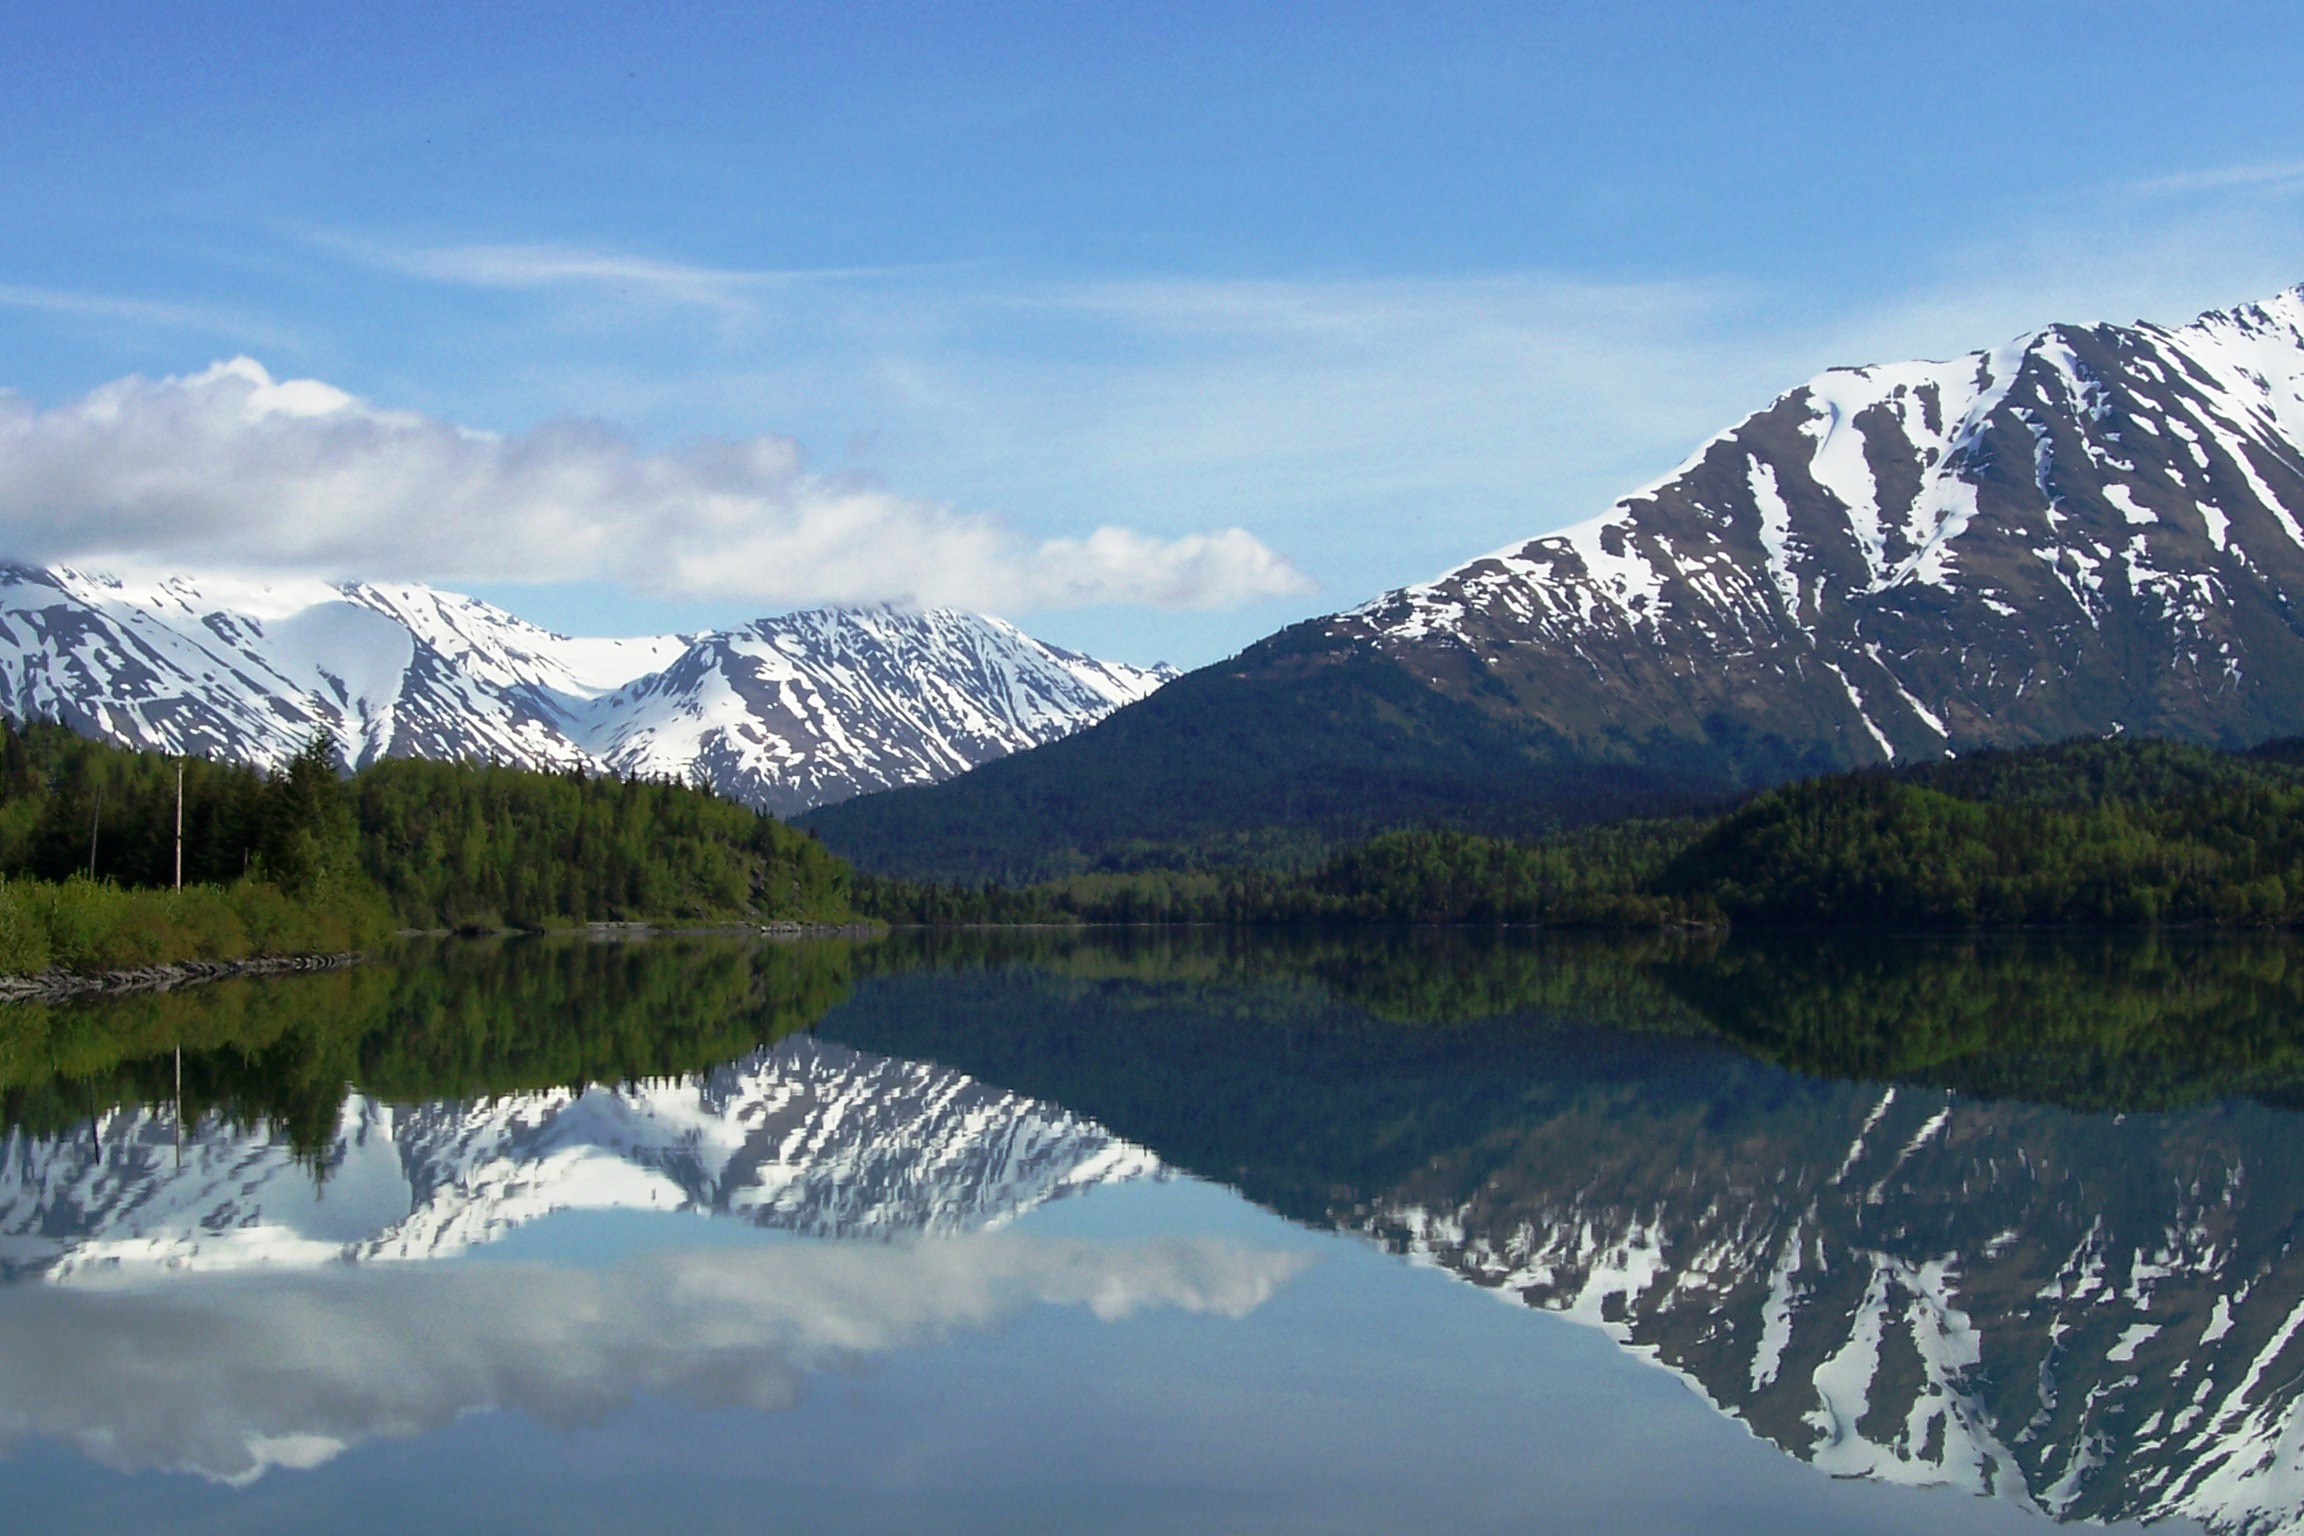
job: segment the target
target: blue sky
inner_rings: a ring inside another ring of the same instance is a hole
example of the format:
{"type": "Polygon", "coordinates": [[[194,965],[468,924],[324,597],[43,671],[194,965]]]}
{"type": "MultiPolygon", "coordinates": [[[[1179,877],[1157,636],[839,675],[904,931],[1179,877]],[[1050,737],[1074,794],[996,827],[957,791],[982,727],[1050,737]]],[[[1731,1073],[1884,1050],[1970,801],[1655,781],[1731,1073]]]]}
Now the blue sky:
{"type": "Polygon", "coordinates": [[[2291,6],[698,5],[614,8],[491,6],[18,7],[0,85],[0,533],[24,558],[288,568],[442,581],[562,628],[622,632],[718,623],[815,600],[916,596],[1006,610],[1046,637],[1136,660],[1208,661],[1270,630],[1595,512],[1819,367],[1980,347],[2048,319],[2178,319],[2304,280],[2304,10],[2291,6]],[[261,380],[316,379],[343,393],[282,391],[261,380]]]}

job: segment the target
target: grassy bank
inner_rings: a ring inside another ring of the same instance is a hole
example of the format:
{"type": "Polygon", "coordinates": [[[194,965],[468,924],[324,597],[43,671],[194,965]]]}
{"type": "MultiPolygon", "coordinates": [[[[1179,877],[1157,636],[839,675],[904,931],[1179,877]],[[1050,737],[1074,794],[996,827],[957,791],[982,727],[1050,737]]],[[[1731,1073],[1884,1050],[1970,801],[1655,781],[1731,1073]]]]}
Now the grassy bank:
{"type": "Polygon", "coordinates": [[[193,960],[228,961],[268,956],[338,953],[369,948],[388,936],[394,927],[389,907],[375,891],[348,883],[291,896],[266,881],[247,880],[228,885],[193,885],[180,890],[139,890],[78,876],[61,882],[15,879],[0,881],[0,975],[29,975],[52,969],[94,973],[193,960]]]}

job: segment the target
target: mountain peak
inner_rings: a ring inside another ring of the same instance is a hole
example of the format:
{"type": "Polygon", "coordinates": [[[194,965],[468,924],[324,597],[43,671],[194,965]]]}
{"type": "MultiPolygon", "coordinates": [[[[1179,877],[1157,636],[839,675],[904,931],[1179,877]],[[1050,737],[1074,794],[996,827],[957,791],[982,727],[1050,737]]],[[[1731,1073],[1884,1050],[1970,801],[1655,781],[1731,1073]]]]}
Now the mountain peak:
{"type": "Polygon", "coordinates": [[[703,634],[610,639],[561,636],[478,599],[409,582],[328,582],[312,578],[114,574],[0,563],[0,707],[17,718],[48,716],[125,745],[276,765],[320,728],[333,730],[354,764],[388,756],[479,757],[536,768],[579,768],[707,781],[722,793],[783,815],[892,785],[931,782],[1072,732],[1159,686],[1169,673],[1082,658],[1041,644],[1003,620],[951,610],[815,609],[703,634]]]}
{"type": "Polygon", "coordinates": [[[1723,732],[1773,736],[1833,762],[1862,762],[2129,728],[2218,741],[2304,729],[2304,638],[2291,614],[2304,582],[2304,288],[2168,330],[2055,324],[1961,358],[1828,370],[1707,443],[1676,472],[1589,521],[1496,552],[1337,616],[1337,629],[1397,655],[1436,649],[1465,659],[1438,678],[1606,753],[1645,736],[1703,749],[1723,732]]]}

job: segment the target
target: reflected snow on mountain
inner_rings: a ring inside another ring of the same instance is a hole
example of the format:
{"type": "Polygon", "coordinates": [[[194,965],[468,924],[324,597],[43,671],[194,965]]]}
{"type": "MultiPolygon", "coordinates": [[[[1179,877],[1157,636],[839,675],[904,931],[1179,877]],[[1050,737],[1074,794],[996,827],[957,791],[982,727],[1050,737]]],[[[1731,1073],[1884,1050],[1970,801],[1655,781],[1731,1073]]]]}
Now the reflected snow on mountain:
{"type": "Polygon", "coordinates": [[[167,1106],[113,1110],[68,1135],[37,1139],[12,1130],[0,1150],[0,1273],[61,1281],[145,1269],[187,1270],[449,1257],[560,1209],[699,1210],[822,1238],[945,1235],[996,1227],[1038,1204],[1097,1184],[1161,1176],[1158,1158],[1079,1117],[930,1064],[886,1059],[800,1035],[707,1072],[630,1084],[524,1092],[465,1102],[392,1105],[355,1093],[345,1099],[334,1144],[313,1164],[260,1124],[237,1125],[216,1116],[180,1131],[167,1106]]]}

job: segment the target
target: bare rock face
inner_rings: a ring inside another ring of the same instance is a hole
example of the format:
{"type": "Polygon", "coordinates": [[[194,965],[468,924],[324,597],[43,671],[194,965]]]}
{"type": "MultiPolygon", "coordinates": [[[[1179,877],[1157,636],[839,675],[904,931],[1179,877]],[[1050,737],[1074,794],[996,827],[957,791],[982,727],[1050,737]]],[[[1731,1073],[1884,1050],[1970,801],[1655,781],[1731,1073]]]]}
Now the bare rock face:
{"type": "Polygon", "coordinates": [[[719,792],[782,815],[890,786],[930,783],[1073,732],[1157,688],[1174,672],[1099,661],[1037,642],[1003,620],[948,610],[826,609],[761,620],[735,631],[628,639],[558,636],[475,599],[420,586],[174,577],[138,582],[68,570],[0,565],[0,708],[19,719],[43,715],[123,745],[271,765],[287,758],[320,727],[334,732],[351,767],[386,757],[481,758],[541,769],[578,768],[707,782],[719,792]]]}
{"type": "Polygon", "coordinates": [[[1571,750],[1608,759],[1771,739],[1785,756],[1846,765],[2127,730],[2235,745],[2304,728],[2304,342],[2304,288],[2180,327],[2053,326],[1965,358],[1828,371],[1703,445],[1680,470],[1586,523],[1499,552],[1325,621],[1332,642],[1374,648],[1444,691],[1555,734],[1571,750]]]}

